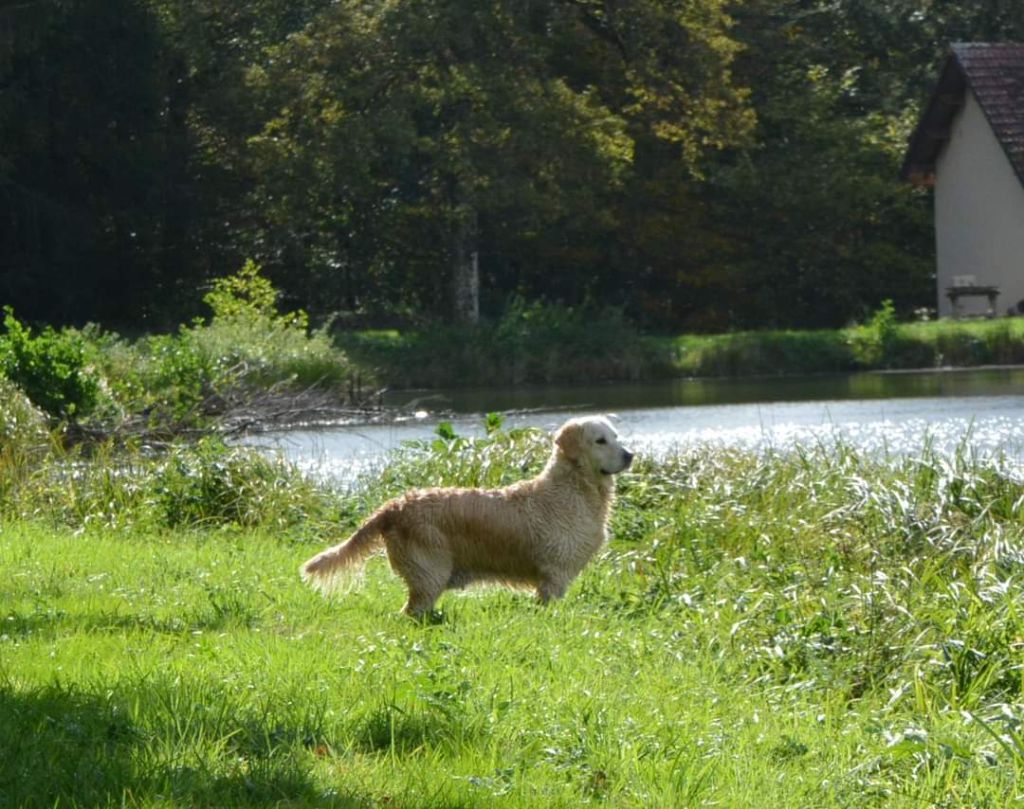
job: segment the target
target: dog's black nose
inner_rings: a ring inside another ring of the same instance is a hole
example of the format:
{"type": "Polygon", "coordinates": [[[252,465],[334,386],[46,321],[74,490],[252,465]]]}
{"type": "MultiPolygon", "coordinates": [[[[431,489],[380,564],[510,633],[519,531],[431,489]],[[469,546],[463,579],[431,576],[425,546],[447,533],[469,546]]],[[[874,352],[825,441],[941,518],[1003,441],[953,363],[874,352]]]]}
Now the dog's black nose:
{"type": "Polygon", "coordinates": [[[626,466],[629,466],[635,457],[634,453],[624,450],[623,455],[626,466]]]}

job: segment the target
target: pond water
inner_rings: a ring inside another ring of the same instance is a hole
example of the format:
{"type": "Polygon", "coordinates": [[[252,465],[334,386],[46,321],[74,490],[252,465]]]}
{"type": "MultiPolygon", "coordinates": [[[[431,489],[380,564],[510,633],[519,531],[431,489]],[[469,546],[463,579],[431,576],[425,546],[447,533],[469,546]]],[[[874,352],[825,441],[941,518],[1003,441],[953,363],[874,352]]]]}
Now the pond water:
{"type": "Polygon", "coordinates": [[[1024,466],[1024,368],[729,380],[676,380],[658,383],[484,391],[394,392],[384,402],[410,414],[395,424],[357,425],[259,435],[249,441],[279,452],[308,471],[346,482],[382,464],[388,452],[408,440],[432,437],[439,421],[450,421],[458,435],[483,436],[483,412],[504,412],[507,427],[532,426],[550,431],[572,415],[610,412],[628,443],[640,452],[665,453],[675,448],[707,443],[757,450],[840,440],[872,452],[913,455],[927,446],[948,454],[963,446],[980,455],[1005,456],[1015,466],[1024,466]]]}

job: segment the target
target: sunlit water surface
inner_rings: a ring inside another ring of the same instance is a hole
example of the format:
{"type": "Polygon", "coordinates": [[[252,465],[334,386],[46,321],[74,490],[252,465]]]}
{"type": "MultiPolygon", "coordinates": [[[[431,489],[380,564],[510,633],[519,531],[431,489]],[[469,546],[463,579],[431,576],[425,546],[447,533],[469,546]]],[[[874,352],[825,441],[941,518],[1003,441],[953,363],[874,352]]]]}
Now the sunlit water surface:
{"type": "Polygon", "coordinates": [[[482,412],[514,410],[506,415],[505,426],[552,430],[569,417],[589,413],[611,413],[628,444],[640,452],[660,455],[698,445],[738,447],[757,451],[842,442],[869,452],[892,456],[921,454],[925,449],[948,455],[961,451],[998,459],[1016,473],[1024,468],[1024,371],[1011,369],[972,372],[828,377],[721,382],[672,382],[659,385],[626,385],[499,392],[458,392],[447,396],[399,394],[391,401],[413,414],[398,423],[340,427],[256,436],[249,441],[281,453],[307,471],[345,484],[382,466],[388,453],[410,440],[433,437],[439,420],[432,407],[457,413],[447,418],[459,435],[476,437],[484,434],[482,412]]]}

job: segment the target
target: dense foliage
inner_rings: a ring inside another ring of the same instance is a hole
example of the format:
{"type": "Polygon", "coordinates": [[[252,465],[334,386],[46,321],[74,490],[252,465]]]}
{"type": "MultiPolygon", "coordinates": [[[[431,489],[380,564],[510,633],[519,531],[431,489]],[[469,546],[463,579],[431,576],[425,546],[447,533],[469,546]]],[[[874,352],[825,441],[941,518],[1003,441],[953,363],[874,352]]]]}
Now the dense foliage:
{"type": "Polygon", "coordinates": [[[1011,0],[966,3],[953,0],[640,0],[633,2],[506,0],[258,0],[245,4],[216,0],[39,0],[0,8],[0,299],[29,321],[153,331],[189,319],[208,280],[254,255],[289,301],[318,318],[332,312],[353,313],[359,322],[438,321],[451,316],[452,282],[478,259],[483,314],[498,318],[512,299],[620,307],[647,329],[698,329],[844,325],[891,297],[899,313],[933,301],[928,197],[898,183],[897,170],[907,135],[949,41],[1024,38],[1024,11],[1011,0]]]}
{"type": "Polygon", "coordinates": [[[86,366],[85,345],[70,331],[56,331],[49,326],[40,334],[33,336],[32,330],[20,322],[9,307],[5,309],[4,336],[0,340],[0,377],[9,380],[19,386],[32,401],[54,416],[88,415],[96,403],[99,391],[98,381],[86,366]]]}

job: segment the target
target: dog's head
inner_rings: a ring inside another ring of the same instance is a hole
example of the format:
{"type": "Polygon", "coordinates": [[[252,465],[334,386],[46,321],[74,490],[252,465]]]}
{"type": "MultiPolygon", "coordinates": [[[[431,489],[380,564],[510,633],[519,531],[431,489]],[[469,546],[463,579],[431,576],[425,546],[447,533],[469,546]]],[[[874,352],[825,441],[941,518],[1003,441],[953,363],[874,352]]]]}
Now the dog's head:
{"type": "Polygon", "coordinates": [[[612,475],[623,471],[631,465],[634,455],[621,445],[617,432],[607,419],[600,417],[584,417],[570,420],[561,427],[555,437],[557,452],[586,469],[605,475],[612,475]]]}

